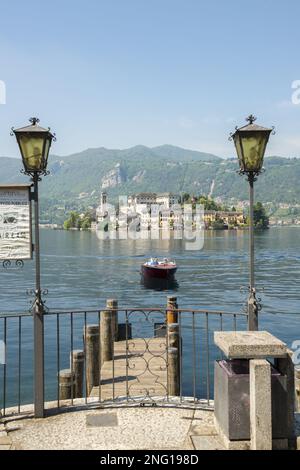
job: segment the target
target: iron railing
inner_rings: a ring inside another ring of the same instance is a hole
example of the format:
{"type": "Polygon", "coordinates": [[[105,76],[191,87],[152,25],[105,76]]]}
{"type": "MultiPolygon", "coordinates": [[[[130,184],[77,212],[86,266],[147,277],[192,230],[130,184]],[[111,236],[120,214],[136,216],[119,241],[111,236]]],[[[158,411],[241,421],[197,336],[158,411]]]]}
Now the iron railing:
{"type": "MultiPolygon", "coordinates": [[[[103,364],[99,372],[99,383],[94,385],[91,394],[87,388],[87,368],[86,333],[89,325],[96,324],[100,327],[102,315],[101,310],[89,310],[49,311],[44,314],[44,380],[45,402],[52,402],[52,408],[75,404],[103,406],[132,405],[161,405],[165,404],[178,406],[206,404],[210,406],[213,395],[213,364],[215,360],[221,358],[221,354],[213,343],[213,331],[228,331],[245,330],[247,326],[247,314],[191,309],[176,309],[172,311],[177,317],[179,337],[179,378],[178,391],[176,399],[169,394],[169,359],[168,310],[161,308],[117,308],[120,336],[120,341],[112,343],[112,360],[103,364]],[[67,401],[60,399],[60,370],[70,369],[73,378],[74,367],[71,350],[84,350],[84,373],[82,398],[78,400],[72,385],[71,395],[67,401]]],[[[33,316],[28,313],[3,314],[0,317],[0,340],[3,346],[3,357],[0,356],[0,401],[3,415],[9,414],[11,406],[20,414],[24,405],[34,403],[33,390],[34,373],[33,362],[33,316]]],[[[101,354],[99,348],[99,364],[101,364],[101,354]]]]}

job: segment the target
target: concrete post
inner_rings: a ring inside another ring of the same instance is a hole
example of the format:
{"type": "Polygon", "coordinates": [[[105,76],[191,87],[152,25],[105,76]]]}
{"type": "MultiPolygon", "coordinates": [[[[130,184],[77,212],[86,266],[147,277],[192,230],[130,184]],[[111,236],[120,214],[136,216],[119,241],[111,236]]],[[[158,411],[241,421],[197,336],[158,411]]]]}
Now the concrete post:
{"type": "Polygon", "coordinates": [[[100,327],[100,349],[101,365],[106,361],[111,361],[113,358],[113,342],[114,324],[114,319],[111,311],[106,310],[101,312],[100,327]]]}
{"type": "Polygon", "coordinates": [[[86,360],[86,381],[87,395],[89,396],[91,392],[93,387],[99,385],[100,368],[99,359],[99,325],[86,325],[86,338],[85,335],[85,330],[84,333],[85,348],[86,360]]]}
{"type": "Polygon", "coordinates": [[[294,364],[292,359],[293,351],[288,349],[287,354],[285,358],[278,358],[275,363],[276,367],[281,374],[286,375],[287,379],[287,409],[288,417],[287,415],[288,433],[289,447],[294,447],[295,443],[294,429],[295,425],[294,421],[295,405],[295,369],[294,364]]]}
{"type": "Polygon", "coordinates": [[[300,412],[300,369],[299,367],[295,367],[294,373],[295,387],[295,410],[296,412],[300,412]]]}
{"type": "Polygon", "coordinates": [[[256,360],[250,360],[250,424],[251,446],[251,450],[272,450],[272,416],[271,393],[271,370],[270,363],[265,360],[258,359],[256,360]]]}
{"type": "Polygon", "coordinates": [[[177,298],[178,297],[172,296],[168,296],[167,299],[167,323],[177,323],[178,321],[178,313],[174,311],[174,310],[178,309],[177,298]]]}
{"type": "Polygon", "coordinates": [[[84,351],[82,350],[73,350],[70,354],[70,365],[73,370],[75,382],[74,390],[74,398],[79,398],[83,397],[83,388],[84,366],[84,351]]]}
{"type": "Polygon", "coordinates": [[[72,397],[72,386],[73,388],[73,398],[75,394],[74,387],[74,373],[72,374],[70,369],[59,370],[59,400],[64,400],[71,399],[72,397]]]}
{"type": "Polygon", "coordinates": [[[112,323],[112,332],[114,339],[114,341],[118,341],[118,310],[117,312],[118,305],[118,301],[114,299],[108,299],[106,303],[106,306],[107,310],[112,309],[111,313],[112,323]]]}
{"type": "Polygon", "coordinates": [[[180,389],[179,366],[179,351],[178,349],[173,347],[169,347],[167,352],[168,360],[168,395],[171,396],[179,396],[180,394],[180,389]]]}

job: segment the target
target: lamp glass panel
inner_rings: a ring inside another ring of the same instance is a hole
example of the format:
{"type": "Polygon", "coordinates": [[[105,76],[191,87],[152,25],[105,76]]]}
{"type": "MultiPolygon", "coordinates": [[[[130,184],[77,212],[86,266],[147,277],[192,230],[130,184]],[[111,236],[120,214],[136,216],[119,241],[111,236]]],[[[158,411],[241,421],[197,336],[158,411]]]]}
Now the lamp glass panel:
{"type": "Polygon", "coordinates": [[[242,150],[240,137],[238,133],[236,133],[234,137],[234,141],[238,158],[240,166],[240,167],[242,170],[244,169],[243,154],[242,150]]]}
{"type": "Polygon", "coordinates": [[[21,148],[22,155],[25,168],[28,170],[36,171],[44,168],[43,155],[44,141],[44,137],[21,135],[23,136],[19,136],[19,144],[21,148]]]}
{"type": "Polygon", "coordinates": [[[240,136],[240,141],[242,148],[243,169],[247,171],[257,171],[261,170],[263,163],[263,159],[268,138],[269,134],[262,132],[255,132],[250,135],[246,134],[246,133],[240,136]]]}
{"type": "Polygon", "coordinates": [[[44,155],[44,166],[46,169],[47,165],[47,164],[49,153],[50,148],[51,144],[51,139],[48,137],[46,140],[45,144],[44,155]]]}

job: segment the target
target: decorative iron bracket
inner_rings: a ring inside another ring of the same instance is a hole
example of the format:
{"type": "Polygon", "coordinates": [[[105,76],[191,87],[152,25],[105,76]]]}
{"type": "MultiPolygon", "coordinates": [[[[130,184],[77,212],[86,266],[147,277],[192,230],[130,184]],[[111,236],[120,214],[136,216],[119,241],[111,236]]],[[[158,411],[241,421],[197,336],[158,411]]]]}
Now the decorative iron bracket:
{"type": "Polygon", "coordinates": [[[29,289],[26,291],[26,295],[29,296],[34,297],[28,302],[30,303],[30,307],[28,311],[31,313],[34,313],[35,306],[38,304],[39,308],[39,310],[45,313],[49,312],[49,308],[46,305],[46,301],[42,299],[42,296],[44,296],[48,295],[48,289],[44,289],[39,292],[33,289],[29,289]]]}
{"type": "Polygon", "coordinates": [[[265,291],[264,287],[258,288],[254,288],[250,289],[250,286],[246,287],[245,286],[241,286],[239,291],[243,294],[248,292],[248,296],[244,303],[243,307],[243,311],[244,313],[248,313],[248,302],[250,298],[253,298],[257,311],[258,312],[262,310],[261,297],[257,297],[256,293],[260,292],[264,292],[265,291]]]}

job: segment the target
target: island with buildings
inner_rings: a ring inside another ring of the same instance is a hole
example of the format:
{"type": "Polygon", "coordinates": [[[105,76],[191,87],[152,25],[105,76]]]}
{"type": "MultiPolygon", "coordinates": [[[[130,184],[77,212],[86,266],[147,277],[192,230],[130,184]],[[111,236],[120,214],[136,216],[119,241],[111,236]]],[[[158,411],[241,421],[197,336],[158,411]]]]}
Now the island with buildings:
{"type": "MultiPolygon", "coordinates": [[[[167,228],[171,230],[183,228],[185,223],[190,222],[196,211],[196,206],[203,208],[203,228],[215,230],[222,229],[242,229],[247,228],[247,217],[244,210],[237,209],[233,207],[229,210],[216,202],[212,199],[205,197],[191,197],[188,195],[181,196],[168,192],[162,193],[144,192],[131,195],[123,200],[121,198],[117,207],[109,202],[108,196],[106,192],[101,192],[99,207],[89,209],[87,212],[79,214],[72,210],[64,224],[64,228],[74,230],[87,229],[96,230],[97,227],[114,226],[118,229],[128,227],[131,223],[144,229],[152,229],[154,223],[160,228],[167,228]],[[185,206],[192,208],[192,217],[191,212],[185,213],[185,206]]],[[[260,207],[261,212],[264,212],[263,207],[260,207]]],[[[59,226],[52,226],[52,228],[59,228],[59,226]]]]}

